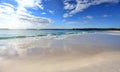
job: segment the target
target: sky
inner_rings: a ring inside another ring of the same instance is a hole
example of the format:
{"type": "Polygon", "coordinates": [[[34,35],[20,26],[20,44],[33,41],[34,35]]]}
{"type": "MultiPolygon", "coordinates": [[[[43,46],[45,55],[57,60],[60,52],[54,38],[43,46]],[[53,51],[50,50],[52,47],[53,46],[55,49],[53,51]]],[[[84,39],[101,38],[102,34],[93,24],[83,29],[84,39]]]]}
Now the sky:
{"type": "Polygon", "coordinates": [[[27,29],[31,28],[35,29],[48,28],[120,28],[120,0],[0,0],[0,28],[17,29],[27,29]]]}

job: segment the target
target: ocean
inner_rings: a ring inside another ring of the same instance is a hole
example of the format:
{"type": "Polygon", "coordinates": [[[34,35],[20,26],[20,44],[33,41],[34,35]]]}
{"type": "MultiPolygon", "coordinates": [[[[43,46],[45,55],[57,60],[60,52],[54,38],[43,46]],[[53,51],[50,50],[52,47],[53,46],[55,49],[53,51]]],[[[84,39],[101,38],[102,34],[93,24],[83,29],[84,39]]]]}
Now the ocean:
{"type": "Polygon", "coordinates": [[[93,30],[92,31],[90,30],[68,30],[70,29],[66,30],[68,29],[64,30],[60,29],[62,30],[9,30],[5,29],[7,30],[0,30],[0,40],[5,39],[11,39],[20,38],[33,37],[43,37],[47,36],[45,37],[52,36],[58,36],[65,35],[76,34],[89,33],[93,33],[97,31],[93,30]]]}

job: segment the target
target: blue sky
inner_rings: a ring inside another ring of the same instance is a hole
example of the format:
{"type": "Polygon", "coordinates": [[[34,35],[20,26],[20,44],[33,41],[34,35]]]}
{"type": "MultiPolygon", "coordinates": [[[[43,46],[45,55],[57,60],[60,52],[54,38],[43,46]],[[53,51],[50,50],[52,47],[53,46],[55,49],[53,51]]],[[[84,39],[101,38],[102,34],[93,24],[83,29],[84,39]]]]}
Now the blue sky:
{"type": "Polygon", "coordinates": [[[95,27],[100,28],[120,28],[120,0],[0,0],[0,28],[18,29],[34,28],[38,29],[43,28],[97,28],[95,27]]]}

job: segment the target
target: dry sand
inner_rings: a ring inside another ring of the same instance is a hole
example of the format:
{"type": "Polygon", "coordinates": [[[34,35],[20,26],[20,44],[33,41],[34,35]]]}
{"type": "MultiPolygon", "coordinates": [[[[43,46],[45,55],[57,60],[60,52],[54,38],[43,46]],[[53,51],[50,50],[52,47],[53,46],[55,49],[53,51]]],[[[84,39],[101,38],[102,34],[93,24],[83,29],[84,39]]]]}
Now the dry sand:
{"type": "Polygon", "coordinates": [[[1,57],[0,58],[0,72],[120,72],[120,36],[111,35],[105,34],[86,34],[84,35],[76,35],[72,36],[62,39],[31,39],[33,38],[28,39],[24,39],[1,41],[2,42],[6,43],[6,41],[8,45],[7,47],[11,49],[5,49],[5,47],[3,47],[2,51],[5,51],[0,53],[1,57]]]}

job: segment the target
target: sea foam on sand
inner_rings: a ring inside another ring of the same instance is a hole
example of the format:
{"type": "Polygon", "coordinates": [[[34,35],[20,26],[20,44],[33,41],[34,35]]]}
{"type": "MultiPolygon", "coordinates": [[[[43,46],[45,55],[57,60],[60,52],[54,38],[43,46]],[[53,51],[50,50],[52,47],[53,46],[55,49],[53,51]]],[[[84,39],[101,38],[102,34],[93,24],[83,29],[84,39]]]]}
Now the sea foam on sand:
{"type": "Polygon", "coordinates": [[[8,44],[6,45],[1,45],[0,58],[0,72],[120,72],[120,36],[116,35],[111,35],[106,33],[100,34],[96,33],[98,34],[92,34],[76,35],[70,36],[66,38],[62,39],[51,39],[53,38],[48,39],[42,38],[44,39],[34,38],[36,39],[30,38],[22,39],[4,40],[0,42],[8,44]]]}

